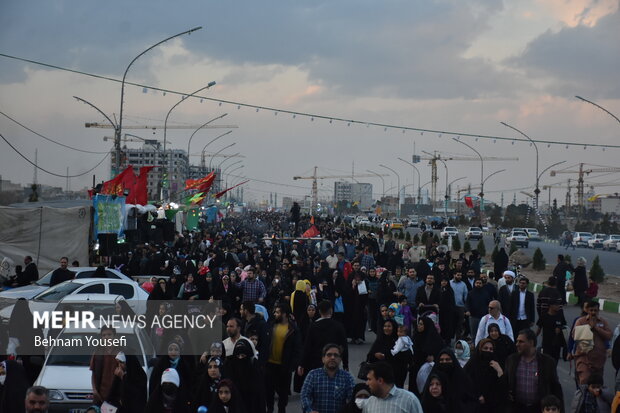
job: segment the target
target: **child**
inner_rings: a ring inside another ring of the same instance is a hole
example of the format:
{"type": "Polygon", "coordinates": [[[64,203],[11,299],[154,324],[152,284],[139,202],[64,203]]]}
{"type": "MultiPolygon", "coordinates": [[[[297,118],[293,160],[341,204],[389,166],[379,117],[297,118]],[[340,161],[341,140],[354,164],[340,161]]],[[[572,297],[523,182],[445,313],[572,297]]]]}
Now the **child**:
{"type": "Polygon", "coordinates": [[[541,403],[542,413],[561,413],[561,407],[563,403],[554,395],[548,395],[542,398],[541,403]]]}
{"type": "Polygon", "coordinates": [[[392,319],[397,322],[398,325],[404,325],[403,321],[404,317],[400,314],[400,305],[397,303],[392,303],[388,308],[388,315],[390,319],[392,319]]]}
{"type": "Polygon", "coordinates": [[[397,387],[402,388],[404,384],[410,364],[411,364],[413,355],[413,343],[408,334],[409,332],[408,328],[404,325],[399,325],[397,332],[398,338],[394,346],[391,350],[392,357],[394,355],[393,362],[395,384],[397,387]]]}
{"type": "Polygon", "coordinates": [[[227,379],[222,379],[217,386],[217,398],[214,399],[209,408],[208,411],[214,413],[239,413],[244,412],[243,404],[238,391],[231,380],[227,379]]]}
{"type": "Polygon", "coordinates": [[[404,295],[402,295],[399,300],[400,306],[400,313],[403,317],[403,325],[406,326],[408,331],[411,331],[411,328],[414,321],[413,313],[411,308],[408,304],[407,297],[404,295]]]}

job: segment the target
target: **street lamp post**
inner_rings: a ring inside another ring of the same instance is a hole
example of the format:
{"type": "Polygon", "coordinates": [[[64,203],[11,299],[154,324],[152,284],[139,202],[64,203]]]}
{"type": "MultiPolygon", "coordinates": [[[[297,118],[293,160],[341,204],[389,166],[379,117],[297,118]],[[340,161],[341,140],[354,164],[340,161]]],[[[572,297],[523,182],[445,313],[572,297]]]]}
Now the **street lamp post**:
{"type": "Polygon", "coordinates": [[[212,155],[209,163],[208,170],[211,171],[212,162],[214,157],[215,157],[219,154],[224,150],[233,146],[236,145],[236,142],[234,142],[222,148],[216,152],[212,155]]]}
{"type": "Polygon", "coordinates": [[[205,159],[205,153],[206,149],[210,144],[214,142],[220,138],[229,134],[232,133],[232,130],[221,134],[210,141],[204,146],[201,152],[201,168],[204,169],[206,164],[205,159]]]}
{"type": "MultiPolygon", "coordinates": [[[[398,159],[412,167],[415,174],[417,171],[418,181],[418,198],[417,196],[418,201],[417,203],[418,205],[421,201],[420,184],[420,173],[417,167],[412,163],[400,157],[396,159],[398,159]]],[[[414,187],[412,184],[412,193],[414,194],[414,198],[415,198],[415,194],[414,187]]],[[[412,180],[416,177],[414,176],[413,175],[412,180]]]]}
{"type": "MultiPolygon", "coordinates": [[[[450,194],[451,191],[450,190],[452,184],[458,181],[467,178],[465,177],[461,177],[451,181],[451,182],[446,184],[446,191],[445,195],[446,205],[446,224],[448,220],[447,217],[447,208],[451,197],[450,194]]],[[[458,204],[458,200],[457,198],[457,202],[458,204]]]]}
{"type": "Polygon", "coordinates": [[[393,169],[385,165],[381,164],[379,166],[389,170],[395,174],[397,178],[398,185],[397,196],[397,217],[400,218],[401,214],[401,201],[400,197],[401,197],[400,177],[398,173],[393,169]]]}
{"type": "Polygon", "coordinates": [[[385,198],[385,181],[383,177],[378,173],[374,171],[370,170],[366,170],[366,171],[375,175],[381,179],[382,183],[382,198],[385,198]]]}
{"type": "MultiPolygon", "coordinates": [[[[183,35],[188,34],[203,28],[199,26],[169,37],[149,47],[138,55],[130,62],[125,71],[122,79],[120,103],[119,119],[119,123],[115,130],[116,170],[120,169],[120,146],[122,130],[124,99],[124,93],[126,77],[129,70],[136,60],[154,48],[170,40],[183,35]]],[[[164,148],[164,156],[165,154],[165,146],[164,148]]]]}
{"type": "MultiPolygon", "coordinates": [[[[535,211],[538,212],[539,200],[540,189],[539,188],[539,153],[538,148],[535,142],[527,135],[523,132],[516,128],[504,122],[499,122],[503,125],[517,132],[529,140],[534,147],[536,152],[536,173],[535,192],[534,190],[535,196],[535,211]]],[[[534,220],[535,221],[536,217],[534,220]]]]}
{"type": "MultiPolygon", "coordinates": [[[[170,108],[165,118],[164,125],[163,153],[164,155],[164,166],[162,169],[163,176],[162,177],[162,200],[168,200],[168,174],[169,176],[168,165],[169,161],[166,155],[167,133],[167,123],[170,115],[173,110],[181,103],[198,93],[215,85],[216,84],[213,80],[205,86],[182,98],[170,108]]],[[[189,151],[188,153],[188,165],[189,163],[189,151]]]]}
{"type": "Polygon", "coordinates": [[[462,141],[452,137],[453,140],[462,144],[466,146],[476,153],[480,159],[481,163],[481,170],[480,181],[481,183],[479,197],[480,195],[480,225],[483,225],[484,215],[484,177],[483,179],[484,173],[484,161],[482,156],[475,148],[468,144],[462,141]]]}
{"type": "Polygon", "coordinates": [[[200,130],[214,121],[222,118],[228,115],[225,112],[224,114],[214,118],[206,122],[197,128],[191,135],[188,142],[187,152],[188,156],[188,158],[187,179],[191,178],[190,177],[190,145],[193,138],[196,133],[200,130]]]}
{"type": "Polygon", "coordinates": [[[446,162],[439,158],[436,160],[438,160],[444,165],[446,172],[446,186],[444,198],[444,208],[445,212],[446,222],[447,224],[447,215],[448,201],[449,197],[448,194],[448,168],[446,162]]]}
{"type": "MultiPolygon", "coordinates": [[[[234,172],[244,168],[245,165],[240,165],[235,168],[232,169],[228,175],[229,176],[234,172]]],[[[228,188],[228,177],[226,177],[224,190],[228,188]]],[[[230,166],[234,165],[233,163],[225,168],[225,171],[229,169],[230,166]]],[[[230,198],[229,193],[227,193],[226,196],[226,198],[230,198]]],[[[222,173],[222,177],[226,176],[224,175],[226,174],[222,173]]],[[[240,162],[242,161],[237,161],[240,162]]],[[[231,182],[232,184],[232,179],[231,182]]]]}

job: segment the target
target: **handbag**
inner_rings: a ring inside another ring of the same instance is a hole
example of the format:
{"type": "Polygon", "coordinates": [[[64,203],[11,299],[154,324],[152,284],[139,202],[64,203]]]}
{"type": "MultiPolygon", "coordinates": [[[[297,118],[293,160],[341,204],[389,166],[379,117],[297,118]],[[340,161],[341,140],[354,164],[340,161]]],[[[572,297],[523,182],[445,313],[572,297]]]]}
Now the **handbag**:
{"type": "Polygon", "coordinates": [[[337,313],[344,313],[344,307],[342,297],[337,297],[334,302],[334,312],[337,313]]]}
{"type": "Polygon", "coordinates": [[[574,327],[574,339],[576,343],[576,354],[582,354],[589,353],[594,347],[594,337],[590,325],[587,324],[574,327]]]}
{"type": "Polygon", "coordinates": [[[367,376],[370,369],[370,363],[366,361],[360,363],[359,369],[357,377],[358,379],[366,381],[367,380],[367,376]]]}

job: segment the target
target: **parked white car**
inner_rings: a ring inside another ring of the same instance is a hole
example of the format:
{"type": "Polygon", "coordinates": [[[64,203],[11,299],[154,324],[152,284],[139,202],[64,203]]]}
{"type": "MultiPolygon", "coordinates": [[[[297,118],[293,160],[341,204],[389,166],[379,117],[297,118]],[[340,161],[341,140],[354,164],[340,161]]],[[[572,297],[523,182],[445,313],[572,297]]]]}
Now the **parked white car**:
{"type": "Polygon", "coordinates": [[[480,227],[470,227],[465,233],[465,240],[473,240],[471,239],[479,240],[483,238],[483,233],[480,227]]]}
{"type": "Polygon", "coordinates": [[[603,244],[604,240],[608,237],[606,234],[599,233],[595,233],[592,238],[588,241],[588,247],[594,249],[599,248],[603,248],[603,244]]]}
{"type": "Polygon", "coordinates": [[[445,227],[440,233],[440,237],[443,238],[449,238],[450,236],[454,237],[458,236],[458,229],[455,227],[445,227]]]}
{"type": "MultiPolygon", "coordinates": [[[[21,298],[30,299],[49,288],[53,270],[52,270],[33,284],[21,287],[14,288],[0,292],[0,298],[16,299],[21,298]]],[[[72,271],[76,274],[75,279],[94,279],[92,275],[96,272],[96,267],[69,267],[68,269],[72,271]]],[[[131,278],[114,269],[106,268],[106,279],[111,279],[131,281],[131,278]]]]}
{"type": "Polygon", "coordinates": [[[505,245],[508,249],[513,243],[517,246],[520,246],[525,248],[529,248],[529,239],[525,231],[513,231],[505,238],[505,245]]]}
{"type": "Polygon", "coordinates": [[[525,231],[528,236],[528,239],[531,241],[540,241],[541,239],[540,235],[537,229],[535,228],[525,228],[525,231]]]}
{"type": "Polygon", "coordinates": [[[617,245],[620,240],[620,235],[618,234],[613,234],[608,236],[608,238],[603,241],[603,250],[615,250],[617,247],[617,245]]]}
{"type": "MultiPolygon", "coordinates": [[[[34,384],[46,387],[49,392],[49,412],[83,412],[93,404],[93,395],[91,381],[92,373],[89,368],[91,356],[87,354],[78,355],[69,347],[51,347],[46,357],[41,371],[34,384]]],[[[149,360],[157,356],[149,338],[144,330],[135,325],[115,329],[118,336],[125,336],[128,347],[140,351],[137,357],[140,364],[147,374],[147,378],[151,374],[148,365],[149,360]]],[[[85,335],[99,335],[99,329],[64,329],[57,338],[80,338],[85,342],[85,335]]]]}
{"type": "MultiPolygon", "coordinates": [[[[149,294],[139,286],[136,282],[116,279],[86,278],[81,279],[75,279],[58,284],[37,295],[29,301],[30,311],[49,309],[50,303],[56,303],[68,296],[78,296],[85,297],[92,294],[104,294],[119,295],[123,297],[131,306],[135,307],[134,312],[142,314],[146,313],[146,304],[149,294]]],[[[0,319],[3,323],[7,323],[11,315],[14,305],[9,305],[0,310],[0,319]]]]}
{"type": "Polygon", "coordinates": [[[592,238],[592,234],[589,232],[575,232],[574,234],[573,241],[574,245],[578,247],[580,246],[583,247],[588,247],[588,241],[592,238]]]}

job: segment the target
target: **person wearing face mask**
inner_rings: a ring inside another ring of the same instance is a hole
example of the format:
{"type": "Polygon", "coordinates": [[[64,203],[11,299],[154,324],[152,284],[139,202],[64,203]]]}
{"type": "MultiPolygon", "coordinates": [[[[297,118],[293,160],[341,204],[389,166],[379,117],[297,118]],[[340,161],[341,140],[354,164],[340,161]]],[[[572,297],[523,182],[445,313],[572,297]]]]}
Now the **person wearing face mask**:
{"type": "Polygon", "coordinates": [[[503,410],[503,401],[507,398],[507,393],[501,379],[504,373],[502,368],[497,361],[492,340],[487,338],[480,341],[474,354],[464,368],[474,386],[474,394],[478,401],[477,412],[484,413],[490,413],[503,410]]]}
{"type": "MultiPolygon", "coordinates": [[[[451,349],[447,348],[440,351],[438,355],[437,361],[430,373],[429,378],[435,373],[439,372],[445,374],[449,391],[446,395],[454,411],[469,413],[473,412],[476,406],[473,394],[474,389],[471,380],[460,365],[456,357],[451,349]]],[[[428,380],[424,388],[428,387],[428,380]]]]}
{"type": "Polygon", "coordinates": [[[357,383],[353,390],[354,399],[347,403],[338,413],[361,413],[364,405],[370,396],[370,389],[366,383],[357,383]]]}
{"type": "Polygon", "coordinates": [[[149,391],[151,392],[155,389],[161,378],[163,373],[167,369],[172,369],[176,370],[180,379],[180,384],[185,387],[187,385],[192,382],[193,372],[193,367],[185,358],[181,356],[182,346],[176,341],[171,341],[167,347],[167,354],[159,356],[152,371],[149,381],[149,391]]]}
{"type": "Polygon", "coordinates": [[[231,358],[227,359],[224,368],[224,377],[228,378],[233,381],[240,392],[243,396],[243,400],[245,404],[245,408],[248,413],[265,413],[264,386],[256,385],[265,381],[261,380],[257,365],[254,359],[254,352],[249,341],[245,340],[238,340],[235,345],[231,358]]]}
{"type": "Polygon", "coordinates": [[[457,359],[462,368],[470,359],[470,355],[471,353],[469,344],[464,340],[458,340],[455,345],[455,349],[454,352],[457,359]]]}
{"type": "Polygon", "coordinates": [[[169,368],[162,373],[160,382],[151,393],[144,411],[151,413],[165,413],[169,412],[180,413],[190,413],[189,396],[186,388],[180,384],[180,378],[178,373],[175,369],[169,368]]]}

